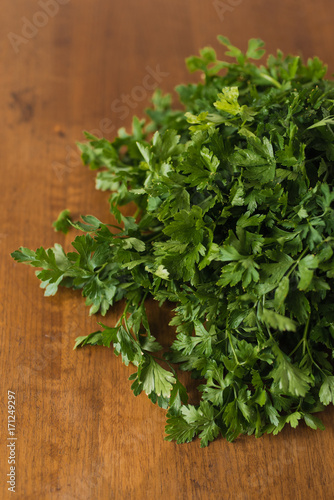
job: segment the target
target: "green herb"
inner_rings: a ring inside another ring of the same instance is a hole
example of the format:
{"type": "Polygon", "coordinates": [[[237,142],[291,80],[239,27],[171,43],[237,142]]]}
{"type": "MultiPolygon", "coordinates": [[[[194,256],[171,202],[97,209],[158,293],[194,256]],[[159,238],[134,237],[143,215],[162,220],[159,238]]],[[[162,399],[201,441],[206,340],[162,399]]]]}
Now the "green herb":
{"type": "Polygon", "coordinates": [[[269,55],[266,65],[259,66],[251,62],[264,56],[263,41],[251,39],[246,53],[233,46],[226,37],[219,38],[235,62],[217,61],[215,50],[208,47],[186,61],[190,71],[200,70],[205,76],[200,84],[179,85],[176,89],[185,110],[172,110],[170,96],[157,91],[153,97],[153,108],[146,111],[150,121],[133,119],[132,134],[121,129],[113,143],[87,134],[88,143],[80,145],[84,163],[97,170],[97,188],[111,191],[110,208],[120,225],[108,225],[89,215],[72,225],[84,233],[73,241],[74,251],[65,254],[61,246],[33,251],[22,247],[11,255],[15,259],[41,269],[37,274],[47,295],[55,294],[59,285],[81,290],[92,315],[100,310],[103,316],[115,302],[125,299],[125,311],[114,327],[101,324],[99,331],[77,339],[75,347],[89,344],[112,346],[126,364],[133,364],[137,371],[130,377],[135,396],[144,391],[152,401],[167,409],[167,439],[183,443],[199,436],[203,447],[221,434],[231,442],[241,434],[279,433],[287,423],[296,428],[301,420],[314,429],[324,427],[315,414],[334,401],[334,295],[333,290],[334,268],[334,188],[334,83],[324,79],[326,68],[316,57],[304,64],[298,56],[269,55]],[[166,354],[156,354],[163,349],[151,333],[144,304],[148,297],[174,303],[176,338],[166,354]],[[187,404],[187,390],[177,376],[176,366],[200,379],[200,405],[187,404]],[[133,217],[123,216],[119,208],[133,201],[139,207],[133,217]]]}
{"type": "Polygon", "coordinates": [[[62,232],[65,234],[68,232],[71,227],[71,223],[70,212],[68,209],[64,209],[59,215],[56,221],[52,224],[56,232],[62,232]]]}

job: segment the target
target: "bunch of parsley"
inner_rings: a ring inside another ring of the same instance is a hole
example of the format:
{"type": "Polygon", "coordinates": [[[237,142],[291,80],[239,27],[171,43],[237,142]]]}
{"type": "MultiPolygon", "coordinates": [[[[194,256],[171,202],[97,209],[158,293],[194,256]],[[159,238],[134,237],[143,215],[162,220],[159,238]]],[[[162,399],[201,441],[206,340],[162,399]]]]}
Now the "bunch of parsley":
{"type": "Polygon", "coordinates": [[[56,229],[67,230],[70,224],[84,233],[73,241],[74,251],[66,254],[58,243],[49,250],[20,248],[12,254],[14,259],[42,269],[36,273],[47,296],[55,294],[60,285],[82,290],[92,314],[100,310],[103,316],[116,301],[124,300],[124,312],[115,326],[100,325],[100,330],[76,340],[76,347],[88,344],[111,346],[127,366],[131,362],[137,370],[130,378],[135,396],[144,391],[152,401],[167,409],[166,439],[184,443],[199,435],[203,447],[221,434],[231,442],[241,434],[277,433],[287,424],[296,427],[301,419],[313,429],[324,427],[315,414],[334,401],[333,359],[334,355],[334,242],[333,177],[334,155],[334,83],[325,79],[326,67],[317,58],[309,59],[305,66],[299,57],[270,55],[263,67],[251,63],[264,55],[263,41],[251,38],[246,53],[233,46],[227,38],[219,36],[233,62],[219,61],[213,48],[204,48],[198,56],[187,59],[188,70],[203,72],[202,83],[178,86],[176,90],[186,111],[171,109],[171,97],[158,91],[153,96],[154,108],[147,110],[148,122],[134,118],[131,135],[122,128],[113,143],[87,134],[88,142],[80,145],[84,162],[97,171],[96,188],[111,191],[110,208],[120,225],[111,227],[92,216],[82,217],[82,222],[71,222],[65,211],[55,224],[56,229]],[[159,356],[162,348],[150,331],[145,306],[147,297],[175,304],[175,315],[170,324],[176,327],[177,335],[169,351],[159,356]],[[200,379],[200,405],[187,405],[187,392],[177,376],[176,366],[200,379]],[[133,217],[125,217],[118,208],[133,201],[139,207],[133,217]]]}

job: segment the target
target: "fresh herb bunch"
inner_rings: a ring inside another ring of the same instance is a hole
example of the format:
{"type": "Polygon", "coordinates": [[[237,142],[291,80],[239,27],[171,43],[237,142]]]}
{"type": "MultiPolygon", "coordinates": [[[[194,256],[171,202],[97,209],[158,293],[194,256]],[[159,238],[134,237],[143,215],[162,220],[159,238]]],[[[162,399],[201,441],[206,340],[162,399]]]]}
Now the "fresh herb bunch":
{"type": "Polygon", "coordinates": [[[149,121],[133,119],[132,135],[121,129],[114,143],[86,134],[89,142],[80,145],[84,162],[98,171],[96,185],[100,190],[111,190],[110,207],[120,226],[105,225],[93,216],[82,217],[83,222],[70,222],[66,210],[55,224],[56,229],[67,231],[69,224],[86,233],[73,241],[74,251],[66,254],[60,245],[34,251],[22,247],[12,254],[14,259],[42,269],[36,273],[47,296],[55,294],[59,285],[81,289],[92,314],[100,310],[103,316],[116,301],[125,299],[125,310],[114,327],[101,324],[101,330],[76,340],[76,347],[88,344],[112,346],[127,366],[131,362],[138,370],[130,377],[135,396],[144,390],[152,401],[167,409],[166,439],[187,442],[199,435],[203,447],[221,434],[231,442],[241,434],[277,433],[288,423],[295,428],[302,419],[313,429],[324,427],[315,414],[334,400],[333,358],[334,354],[334,243],[333,176],[334,154],[334,83],[325,79],[326,67],[316,57],[303,64],[298,56],[269,55],[266,66],[258,66],[251,62],[264,56],[263,41],[251,38],[246,53],[233,46],[227,38],[218,36],[235,62],[218,61],[213,48],[204,48],[199,56],[187,59],[188,70],[203,72],[203,83],[177,86],[176,90],[186,111],[171,110],[171,97],[158,91],[153,96],[154,108],[147,110],[149,121]],[[145,310],[146,297],[175,303],[175,315],[170,324],[176,327],[177,335],[169,351],[160,358],[155,354],[163,349],[151,333],[145,310]],[[176,375],[175,364],[202,380],[200,405],[187,405],[187,391],[176,375]],[[118,208],[133,201],[139,208],[133,217],[125,217],[118,208]]]}

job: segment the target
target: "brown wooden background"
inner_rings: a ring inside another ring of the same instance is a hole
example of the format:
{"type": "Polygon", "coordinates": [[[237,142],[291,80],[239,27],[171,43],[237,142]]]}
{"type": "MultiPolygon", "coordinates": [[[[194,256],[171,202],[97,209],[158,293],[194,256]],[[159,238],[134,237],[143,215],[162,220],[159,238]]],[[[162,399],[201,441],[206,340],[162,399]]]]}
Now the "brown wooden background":
{"type": "MultiPolygon", "coordinates": [[[[0,153],[1,216],[0,221],[0,308],[1,346],[0,499],[10,497],[6,489],[7,459],[6,439],[7,421],[6,407],[7,389],[15,391],[17,400],[17,498],[25,500],[147,499],[221,499],[225,500],[278,499],[333,499],[334,411],[331,407],[322,415],[327,430],[315,432],[301,424],[297,430],[285,429],[278,437],[243,437],[232,445],[221,439],[201,450],[198,441],[181,446],[163,441],[165,412],[151,403],[145,396],[133,398],[127,378],[132,371],[106,348],[88,348],[72,351],[75,337],[96,330],[96,318],[90,318],[80,294],[65,290],[53,298],[44,298],[32,270],[11,260],[9,253],[21,245],[34,248],[40,245],[51,246],[57,241],[68,248],[72,237],[54,233],[51,223],[63,208],[70,208],[75,218],[82,214],[91,214],[108,221],[107,194],[95,191],[93,174],[80,165],[74,142],[82,139],[82,131],[113,127],[128,126],[133,112],[141,115],[148,102],[150,90],[132,105],[133,109],[112,112],[123,94],[143,95],[134,87],[142,86],[148,66],[169,74],[161,78],[160,87],[170,92],[176,84],[198,78],[187,74],[183,59],[207,44],[218,48],[215,35],[224,34],[244,49],[250,36],[264,38],[269,50],[317,55],[328,62],[330,72],[334,72],[333,31],[334,3],[329,0],[306,1],[224,0],[220,2],[197,0],[62,0],[56,15],[40,16],[41,7],[37,1],[13,0],[2,4],[0,35],[1,76],[0,81],[1,140],[0,153]],[[36,31],[27,28],[27,20],[41,25],[36,31]]],[[[169,310],[151,310],[153,330],[160,332],[159,337],[166,335],[169,310]]],[[[106,319],[110,325],[116,320],[119,307],[106,319]]],[[[114,131],[106,134],[111,140],[114,131]]]]}

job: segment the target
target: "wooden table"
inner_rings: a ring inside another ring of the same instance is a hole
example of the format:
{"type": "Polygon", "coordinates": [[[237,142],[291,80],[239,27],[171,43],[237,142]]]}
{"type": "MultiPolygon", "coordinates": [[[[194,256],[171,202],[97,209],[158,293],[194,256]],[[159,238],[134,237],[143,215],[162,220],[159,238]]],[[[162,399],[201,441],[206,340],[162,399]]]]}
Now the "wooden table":
{"type": "MultiPolygon", "coordinates": [[[[82,140],[82,130],[101,132],[110,140],[119,126],[129,127],[132,113],[142,116],[156,81],[164,91],[171,91],[176,84],[198,79],[187,74],[183,60],[207,44],[220,50],[215,36],[222,33],[244,49],[250,36],[265,39],[269,51],[301,53],[306,57],[316,55],[328,62],[330,72],[334,72],[333,31],[334,4],[328,0],[307,1],[229,0],[204,2],[199,0],[132,0],[112,1],[64,0],[36,1],[12,0],[2,9],[0,47],[2,73],[0,98],[1,122],[0,312],[2,389],[0,431],[0,471],[1,499],[10,498],[6,483],[9,472],[7,438],[7,390],[15,391],[17,406],[16,437],[16,498],[21,500],[156,499],[221,499],[225,500],[278,499],[328,500],[333,499],[334,411],[329,407],[322,417],[327,430],[316,432],[301,424],[297,430],[286,428],[278,437],[243,437],[232,444],[220,439],[201,450],[198,440],[186,445],[164,442],[165,411],[153,405],[145,396],[133,397],[127,377],[134,370],[126,367],[107,348],[89,348],[73,351],[74,338],[96,330],[96,317],[89,317],[81,295],[64,289],[54,298],[44,298],[32,270],[13,261],[8,254],[22,245],[31,248],[50,246],[57,241],[69,249],[72,235],[55,234],[51,224],[63,208],[71,208],[74,218],[90,213],[109,221],[107,194],[94,190],[94,175],[81,165],[74,141],[82,140]]],[[[170,310],[151,308],[152,328],[166,334],[170,310]]],[[[117,305],[105,321],[112,325],[121,309],[117,305]]]]}

